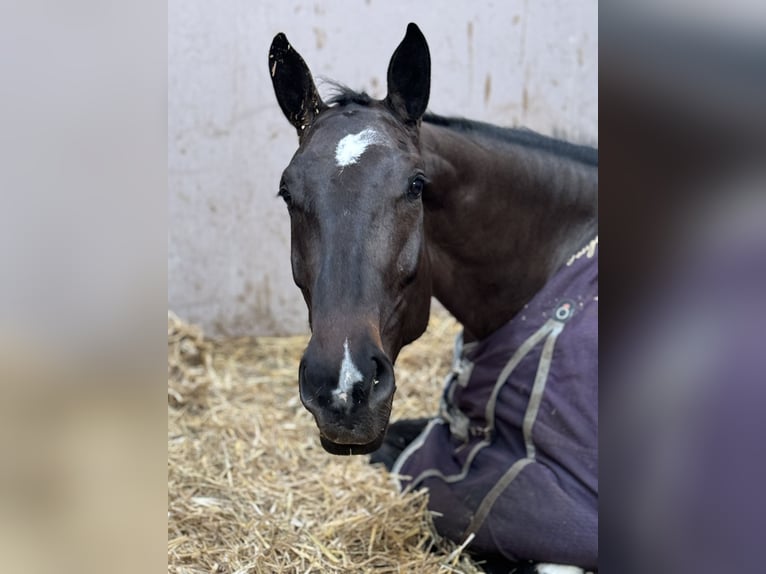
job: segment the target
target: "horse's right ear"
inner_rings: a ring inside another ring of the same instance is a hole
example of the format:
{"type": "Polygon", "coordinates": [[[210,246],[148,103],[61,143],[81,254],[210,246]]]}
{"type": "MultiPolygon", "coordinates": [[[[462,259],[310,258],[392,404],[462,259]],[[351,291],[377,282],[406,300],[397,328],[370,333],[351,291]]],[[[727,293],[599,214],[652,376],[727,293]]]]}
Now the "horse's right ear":
{"type": "Polygon", "coordinates": [[[407,28],[406,35],[395,51],[390,61],[388,71],[388,94],[385,100],[390,108],[407,123],[414,124],[418,122],[427,108],[430,92],[430,69],[431,65],[429,49],[425,38],[416,24],[410,23],[407,28]]]}
{"type": "Polygon", "coordinates": [[[315,86],[310,70],[300,55],[292,47],[283,33],[279,33],[273,39],[269,54],[269,70],[277,100],[284,114],[297,131],[300,138],[316,117],[326,106],[322,101],[315,86]]]}

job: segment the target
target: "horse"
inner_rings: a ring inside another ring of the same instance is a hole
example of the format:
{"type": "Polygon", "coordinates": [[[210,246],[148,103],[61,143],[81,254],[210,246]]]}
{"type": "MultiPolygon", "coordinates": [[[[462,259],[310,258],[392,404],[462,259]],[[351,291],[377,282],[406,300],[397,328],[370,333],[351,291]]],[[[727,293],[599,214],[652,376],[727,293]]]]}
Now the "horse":
{"type": "Polygon", "coordinates": [[[387,97],[378,100],[335,83],[336,93],[324,102],[304,60],[281,32],[274,37],[269,53],[269,71],[279,106],[298,134],[299,147],[282,174],[277,195],[285,202],[290,219],[292,275],[306,302],[311,336],[298,368],[299,399],[316,421],[322,448],[335,455],[370,454],[400,476],[404,488],[428,487],[437,530],[459,542],[470,537],[469,549],[504,564],[527,559],[597,568],[596,389],[597,314],[598,150],[534,133],[428,112],[432,60],[426,40],[417,25],[410,23],[387,68],[387,97]],[[396,386],[394,365],[401,349],[423,335],[434,296],[464,327],[438,417],[388,424],[396,386]],[[577,360],[590,361],[578,379],[577,360]],[[484,370],[492,384],[473,379],[484,370]],[[512,384],[512,372],[523,376],[512,384]]]}

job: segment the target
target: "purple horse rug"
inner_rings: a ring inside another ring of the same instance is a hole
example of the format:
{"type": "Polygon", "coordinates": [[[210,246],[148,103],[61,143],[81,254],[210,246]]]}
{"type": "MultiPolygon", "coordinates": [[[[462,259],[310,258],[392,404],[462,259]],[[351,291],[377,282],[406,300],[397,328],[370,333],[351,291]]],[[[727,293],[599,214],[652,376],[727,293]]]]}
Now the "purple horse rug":
{"type": "Polygon", "coordinates": [[[469,548],[477,552],[503,556],[511,561],[530,560],[578,565],[584,568],[597,568],[598,544],[597,414],[598,404],[598,264],[597,237],[570,258],[514,318],[483,341],[466,344],[457,336],[453,372],[448,376],[440,412],[398,458],[392,471],[399,475],[403,489],[427,488],[438,532],[460,543],[473,535],[469,548]]]}

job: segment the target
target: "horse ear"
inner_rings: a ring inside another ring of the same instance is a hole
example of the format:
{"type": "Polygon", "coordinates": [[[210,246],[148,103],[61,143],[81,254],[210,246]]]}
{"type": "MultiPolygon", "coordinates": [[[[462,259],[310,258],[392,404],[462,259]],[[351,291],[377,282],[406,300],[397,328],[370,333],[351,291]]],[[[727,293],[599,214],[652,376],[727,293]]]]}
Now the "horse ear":
{"type": "Polygon", "coordinates": [[[283,33],[279,33],[273,39],[269,54],[269,70],[277,100],[284,114],[297,131],[300,138],[316,117],[326,106],[322,101],[315,86],[310,70],[298,52],[294,50],[283,33]]]}
{"type": "Polygon", "coordinates": [[[430,52],[425,38],[416,24],[410,23],[407,28],[406,35],[395,51],[389,64],[387,80],[388,84],[388,94],[386,98],[386,104],[406,122],[414,124],[418,122],[427,108],[430,91],[430,52]]]}

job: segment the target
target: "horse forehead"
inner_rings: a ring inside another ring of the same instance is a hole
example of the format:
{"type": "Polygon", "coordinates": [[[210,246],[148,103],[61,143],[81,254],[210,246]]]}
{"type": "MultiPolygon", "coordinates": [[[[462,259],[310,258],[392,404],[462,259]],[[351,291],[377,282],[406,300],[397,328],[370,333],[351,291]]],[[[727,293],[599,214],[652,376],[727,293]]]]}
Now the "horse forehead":
{"type": "Polygon", "coordinates": [[[367,122],[350,122],[334,126],[332,130],[327,130],[326,136],[321,139],[321,144],[324,148],[322,155],[330,159],[335,166],[340,169],[359,163],[365,153],[373,147],[392,148],[395,144],[393,138],[384,125],[377,122],[369,121],[367,122]]]}
{"type": "Polygon", "coordinates": [[[333,160],[340,168],[356,163],[364,152],[373,145],[391,147],[396,145],[396,128],[379,110],[362,108],[344,111],[332,110],[329,116],[321,119],[318,123],[316,131],[309,144],[313,151],[333,160]]]}
{"type": "Polygon", "coordinates": [[[342,136],[335,147],[335,162],[336,166],[341,168],[356,164],[367,149],[368,147],[377,145],[389,147],[390,143],[388,136],[372,126],[368,126],[357,132],[352,132],[342,136]]]}

